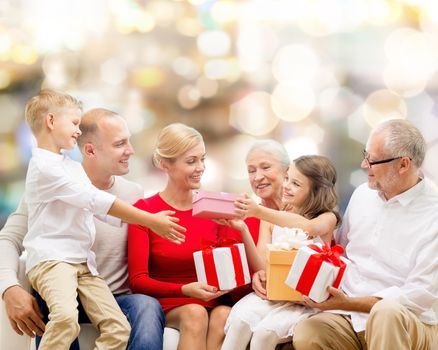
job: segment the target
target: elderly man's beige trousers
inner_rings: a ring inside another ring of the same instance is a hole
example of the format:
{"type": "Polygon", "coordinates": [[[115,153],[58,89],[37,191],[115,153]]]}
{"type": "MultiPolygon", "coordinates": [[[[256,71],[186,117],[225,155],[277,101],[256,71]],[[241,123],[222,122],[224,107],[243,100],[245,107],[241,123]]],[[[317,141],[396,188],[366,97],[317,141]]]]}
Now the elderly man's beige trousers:
{"type": "Polygon", "coordinates": [[[353,328],[350,317],[345,315],[334,314],[327,312],[317,314],[299,323],[295,328],[293,343],[295,350],[429,350],[438,332],[438,327],[422,323],[413,313],[403,306],[390,300],[380,300],[372,309],[366,327],[366,332],[356,333],[353,328]]]}

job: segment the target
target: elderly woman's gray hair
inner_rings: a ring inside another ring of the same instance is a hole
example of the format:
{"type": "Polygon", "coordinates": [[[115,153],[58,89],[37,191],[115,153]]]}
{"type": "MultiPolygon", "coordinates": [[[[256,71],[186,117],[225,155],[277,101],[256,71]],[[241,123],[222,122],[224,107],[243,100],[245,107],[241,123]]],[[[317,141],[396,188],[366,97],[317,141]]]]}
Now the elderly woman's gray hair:
{"type": "Polygon", "coordinates": [[[271,139],[261,139],[263,140],[258,140],[253,143],[249,150],[247,154],[246,159],[247,160],[249,156],[253,151],[258,150],[262,150],[272,154],[280,164],[287,168],[290,166],[290,158],[285,148],[282,144],[275,140],[271,139]]]}

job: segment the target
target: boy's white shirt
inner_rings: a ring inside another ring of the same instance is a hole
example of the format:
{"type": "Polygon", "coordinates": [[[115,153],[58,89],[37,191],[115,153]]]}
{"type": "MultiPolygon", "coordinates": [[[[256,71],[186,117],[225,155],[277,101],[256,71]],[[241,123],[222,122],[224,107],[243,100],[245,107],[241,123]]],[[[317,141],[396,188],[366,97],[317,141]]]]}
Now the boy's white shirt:
{"type": "MultiPolygon", "coordinates": [[[[28,209],[28,231],[22,244],[27,252],[26,267],[26,273],[39,263],[44,261],[55,260],[73,263],[81,263],[86,262],[92,274],[97,276],[97,269],[95,256],[91,249],[95,238],[95,226],[93,220],[94,214],[106,216],[116,197],[98,189],[92,185],[81,164],[61,154],[57,154],[40,148],[35,148],[28,167],[25,197],[28,209]]],[[[116,225],[121,225],[121,220],[108,216],[108,221],[116,225]]]]}
{"type": "MultiPolygon", "coordinates": [[[[129,287],[127,261],[127,224],[124,223],[119,227],[114,226],[95,218],[96,234],[96,239],[93,245],[92,249],[96,254],[96,258],[99,274],[106,282],[114,294],[129,293],[129,287]]],[[[17,209],[9,216],[5,225],[0,232],[0,296],[2,296],[5,290],[12,286],[19,285],[18,275],[19,265],[19,257],[23,251],[23,241],[27,231],[27,204],[23,197],[19,203],[17,209]]],[[[144,189],[138,184],[116,175],[113,186],[105,191],[115,195],[128,203],[134,203],[139,199],[144,197],[144,189]]]]}

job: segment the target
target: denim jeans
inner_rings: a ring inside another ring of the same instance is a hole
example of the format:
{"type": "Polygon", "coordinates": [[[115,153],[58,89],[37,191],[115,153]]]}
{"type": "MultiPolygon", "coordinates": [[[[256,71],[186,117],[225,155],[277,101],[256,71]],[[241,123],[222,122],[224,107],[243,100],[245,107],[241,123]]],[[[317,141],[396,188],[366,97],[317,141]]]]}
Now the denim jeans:
{"type": "MultiPolygon", "coordinates": [[[[131,332],[127,350],[161,350],[163,347],[163,335],[165,319],[163,312],[159,303],[156,299],[142,294],[122,294],[114,296],[122,311],[126,316],[131,325],[131,332]]],[[[45,316],[43,319],[46,324],[48,321],[48,310],[46,304],[39,295],[35,295],[41,310],[45,316]]],[[[88,323],[90,322],[86,316],[80,304],[79,307],[79,323],[88,323]]],[[[80,350],[77,338],[71,345],[70,350],[80,350]]],[[[38,347],[42,337],[36,336],[36,347],[38,347]]]]}
{"type": "Polygon", "coordinates": [[[159,303],[156,299],[142,294],[123,294],[119,295],[116,295],[115,298],[121,309],[126,316],[131,325],[131,332],[127,350],[161,350],[163,347],[163,335],[165,320],[163,312],[159,303]]]}

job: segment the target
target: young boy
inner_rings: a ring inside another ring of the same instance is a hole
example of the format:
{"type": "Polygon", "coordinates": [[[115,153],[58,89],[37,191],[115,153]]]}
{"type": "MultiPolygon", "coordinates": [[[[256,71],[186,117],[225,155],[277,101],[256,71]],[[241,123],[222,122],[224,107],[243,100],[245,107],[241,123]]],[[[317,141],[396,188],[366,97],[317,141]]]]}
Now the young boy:
{"type": "Polygon", "coordinates": [[[139,210],[92,186],[80,163],[73,161],[61,153],[61,149],[72,149],[81,133],[79,126],[81,119],[81,103],[73,97],[66,94],[43,89],[40,94],[30,99],[26,106],[26,119],[37,141],[38,147],[33,150],[33,156],[30,162],[26,179],[26,197],[29,213],[29,230],[24,240],[24,246],[27,252],[26,272],[33,287],[47,303],[50,311],[49,319],[39,350],[67,349],[79,333],[77,302],[77,293],[91,321],[100,332],[100,336],[96,341],[96,349],[126,349],[129,336],[130,326],[106,284],[97,274],[94,254],[90,249],[94,240],[95,230],[93,220],[93,214],[101,215],[107,221],[116,224],[121,221],[105,214],[116,216],[125,221],[150,227],[163,237],[178,243],[183,242],[185,229],[177,224],[170,211],[152,214],[139,210]]]}

